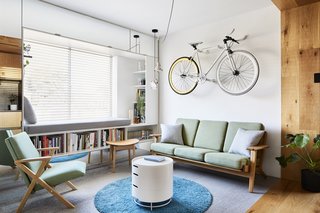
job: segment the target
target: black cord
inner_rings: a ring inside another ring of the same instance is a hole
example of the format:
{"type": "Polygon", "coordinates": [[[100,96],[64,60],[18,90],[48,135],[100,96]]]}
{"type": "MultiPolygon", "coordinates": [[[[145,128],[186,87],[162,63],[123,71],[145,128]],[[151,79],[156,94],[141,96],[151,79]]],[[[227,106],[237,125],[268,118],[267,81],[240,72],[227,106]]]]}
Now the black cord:
{"type": "Polygon", "coordinates": [[[170,15],[168,23],[166,32],[165,36],[163,40],[163,43],[165,41],[168,34],[169,29],[171,22],[171,20],[173,12],[174,4],[174,0],[172,0],[171,9],[170,15]]]}

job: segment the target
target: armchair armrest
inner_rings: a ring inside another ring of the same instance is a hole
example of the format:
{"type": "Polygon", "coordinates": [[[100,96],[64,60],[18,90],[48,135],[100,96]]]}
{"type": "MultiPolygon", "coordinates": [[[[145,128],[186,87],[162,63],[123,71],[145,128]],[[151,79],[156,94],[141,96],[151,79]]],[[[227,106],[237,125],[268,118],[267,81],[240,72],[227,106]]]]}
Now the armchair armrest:
{"type": "Polygon", "coordinates": [[[53,150],[58,150],[61,148],[57,147],[49,147],[45,148],[39,148],[36,150],[40,151],[53,150]]]}
{"type": "Polygon", "coordinates": [[[49,160],[53,157],[49,156],[44,156],[44,157],[28,158],[19,160],[15,160],[15,163],[18,164],[26,163],[30,162],[39,161],[51,161],[49,160]]]}
{"type": "Polygon", "coordinates": [[[61,149],[58,147],[48,147],[44,148],[40,148],[36,149],[40,152],[43,151],[49,151],[49,155],[52,156],[54,155],[55,151],[61,149]]]}
{"type": "Polygon", "coordinates": [[[258,146],[253,146],[246,148],[251,151],[256,151],[268,148],[270,146],[266,145],[256,145],[258,146]]]}

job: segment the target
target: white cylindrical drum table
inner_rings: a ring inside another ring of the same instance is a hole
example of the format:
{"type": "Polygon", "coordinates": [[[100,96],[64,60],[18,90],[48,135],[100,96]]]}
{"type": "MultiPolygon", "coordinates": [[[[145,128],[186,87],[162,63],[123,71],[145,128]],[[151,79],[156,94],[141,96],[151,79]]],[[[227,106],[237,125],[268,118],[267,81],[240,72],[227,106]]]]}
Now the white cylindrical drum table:
{"type": "Polygon", "coordinates": [[[173,195],[173,160],[168,157],[162,157],[165,159],[163,161],[159,162],[147,160],[144,158],[153,157],[155,156],[140,156],[142,157],[137,157],[132,160],[132,195],[135,202],[137,204],[144,207],[148,207],[152,208],[165,206],[170,203],[173,195]]]}

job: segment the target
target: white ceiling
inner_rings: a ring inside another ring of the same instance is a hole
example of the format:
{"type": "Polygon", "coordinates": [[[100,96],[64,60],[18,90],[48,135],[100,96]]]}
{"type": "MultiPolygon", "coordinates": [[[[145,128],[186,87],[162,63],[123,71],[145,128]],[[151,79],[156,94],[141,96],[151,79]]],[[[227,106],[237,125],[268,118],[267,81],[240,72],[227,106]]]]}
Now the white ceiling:
{"type": "MultiPolygon", "coordinates": [[[[42,0],[44,1],[99,18],[129,28],[148,34],[152,34],[151,29],[155,28],[159,29],[159,34],[164,35],[166,30],[171,8],[172,0],[89,0],[42,0]]],[[[175,32],[183,29],[205,23],[218,21],[230,17],[272,5],[271,0],[175,0],[172,20],[169,33],[175,32]]]]}

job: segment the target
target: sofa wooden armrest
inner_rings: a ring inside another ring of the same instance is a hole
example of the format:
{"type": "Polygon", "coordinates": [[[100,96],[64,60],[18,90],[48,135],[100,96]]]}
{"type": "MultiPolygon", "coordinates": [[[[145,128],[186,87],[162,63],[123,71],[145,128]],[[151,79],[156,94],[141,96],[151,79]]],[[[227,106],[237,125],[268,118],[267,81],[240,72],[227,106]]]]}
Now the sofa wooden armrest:
{"type": "Polygon", "coordinates": [[[154,141],[157,142],[158,142],[160,137],[161,137],[161,133],[153,133],[155,134],[150,134],[149,136],[154,138],[154,141]]]}
{"type": "Polygon", "coordinates": [[[265,149],[269,147],[268,145],[258,145],[256,146],[251,146],[247,148],[248,150],[252,151],[256,151],[265,149]]]}

